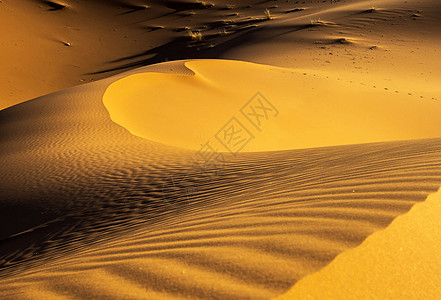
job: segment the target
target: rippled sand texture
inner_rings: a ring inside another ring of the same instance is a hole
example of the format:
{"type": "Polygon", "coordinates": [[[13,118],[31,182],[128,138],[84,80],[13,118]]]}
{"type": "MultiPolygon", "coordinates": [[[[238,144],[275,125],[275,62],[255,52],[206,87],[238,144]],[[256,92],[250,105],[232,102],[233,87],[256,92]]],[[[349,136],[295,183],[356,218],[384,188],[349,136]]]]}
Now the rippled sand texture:
{"type": "MultiPolygon", "coordinates": [[[[373,232],[384,228],[394,219],[438,189],[441,179],[441,139],[432,139],[269,152],[239,153],[236,157],[226,155],[226,164],[214,178],[193,169],[192,159],[196,152],[156,143],[134,136],[122,127],[112,122],[102,100],[106,87],[119,78],[110,79],[43,97],[2,111],[1,176],[10,180],[1,191],[3,212],[9,209],[8,218],[2,218],[1,260],[2,264],[0,296],[7,299],[76,297],[81,298],[205,298],[265,299],[282,294],[301,278],[327,265],[339,254],[358,245],[373,232]],[[178,182],[185,177],[186,184],[196,188],[192,198],[186,198],[180,185],[172,185],[170,175],[178,182]]],[[[182,63],[168,63],[138,70],[144,73],[148,70],[187,73],[182,63]]]]}
{"type": "Polygon", "coordinates": [[[441,213],[441,194],[439,190],[436,194],[431,194],[425,202],[416,204],[407,215],[399,216],[387,229],[375,233],[364,241],[361,246],[339,255],[331,264],[318,272],[303,279],[290,291],[277,299],[395,299],[399,298],[414,299],[438,299],[441,293],[440,276],[441,259],[439,255],[439,250],[441,243],[440,224],[439,217],[441,213]]]}
{"type": "Polygon", "coordinates": [[[0,299],[291,299],[436,299],[439,293],[439,209],[441,178],[441,69],[440,50],[441,2],[434,0],[383,0],[292,1],[216,0],[212,2],[151,0],[147,3],[136,0],[0,0],[0,18],[3,26],[0,47],[0,299]],[[246,125],[252,139],[234,155],[225,151],[222,165],[197,167],[206,141],[214,142],[218,151],[227,150],[216,136],[233,117],[246,125]],[[262,124],[255,127],[242,111],[255,94],[268,100],[274,108],[262,124]]]}

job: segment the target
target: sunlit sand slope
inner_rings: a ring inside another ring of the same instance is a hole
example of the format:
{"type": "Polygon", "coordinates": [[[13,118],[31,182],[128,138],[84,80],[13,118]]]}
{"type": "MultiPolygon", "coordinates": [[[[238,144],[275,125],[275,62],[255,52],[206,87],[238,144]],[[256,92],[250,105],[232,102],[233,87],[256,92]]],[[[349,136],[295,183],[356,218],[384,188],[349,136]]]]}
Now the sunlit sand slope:
{"type": "Polygon", "coordinates": [[[197,150],[220,131],[233,116],[240,121],[233,130],[246,130],[250,132],[244,136],[254,136],[253,142],[244,146],[241,151],[257,151],[305,148],[384,141],[439,137],[441,133],[441,124],[437,116],[441,115],[441,103],[437,101],[420,100],[401,94],[392,95],[383,89],[355,86],[339,74],[306,70],[280,68],[236,61],[216,60],[197,60],[184,63],[195,75],[182,75],[154,73],[147,73],[128,76],[111,84],[104,95],[104,101],[113,121],[123,126],[136,135],[169,145],[197,150]]]}
{"type": "Polygon", "coordinates": [[[441,259],[439,255],[441,240],[440,222],[441,208],[441,192],[439,191],[435,194],[430,195],[426,201],[416,205],[406,214],[397,218],[387,229],[378,232],[369,237],[358,247],[340,255],[328,266],[316,273],[306,277],[300,281],[288,292],[277,299],[398,299],[439,299],[441,292],[441,276],[439,271],[441,267],[441,259]]]}
{"type": "Polygon", "coordinates": [[[80,298],[201,299],[263,299],[277,296],[285,292],[297,281],[329,264],[338,254],[357,246],[372,233],[384,228],[398,216],[407,212],[415,203],[423,201],[441,185],[441,139],[431,139],[267,152],[241,152],[234,156],[225,154],[225,165],[217,169],[217,174],[202,173],[194,167],[193,160],[198,152],[150,141],[136,136],[111,120],[115,111],[108,112],[103,102],[103,96],[110,84],[139,71],[143,77],[148,71],[178,74],[204,74],[196,63],[190,72],[181,61],[152,66],[116,77],[53,94],[0,111],[0,207],[0,299],[80,298]],[[192,187],[192,193],[187,197],[187,187],[192,187]]]}
{"type": "Polygon", "coordinates": [[[351,0],[323,1],[311,0],[297,1],[223,0],[205,1],[183,0],[91,0],[85,1],[75,0],[1,0],[0,5],[0,18],[5,29],[0,36],[0,109],[58,90],[107,77],[120,71],[161,62],[192,58],[223,58],[289,67],[332,71],[346,76],[347,82],[355,87],[363,85],[379,89],[387,88],[390,95],[400,93],[416,100],[441,100],[441,94],[431,82],[441,81],[439,53],[441,45],[439,33],[436,29],[440,27],[441,2],[434,0],[351,0]],[[202,36],[200,40],[192,38],[189,30],[202,36]],[[270,11],[269,18],[264,14],[266,8],[270,11]]]}

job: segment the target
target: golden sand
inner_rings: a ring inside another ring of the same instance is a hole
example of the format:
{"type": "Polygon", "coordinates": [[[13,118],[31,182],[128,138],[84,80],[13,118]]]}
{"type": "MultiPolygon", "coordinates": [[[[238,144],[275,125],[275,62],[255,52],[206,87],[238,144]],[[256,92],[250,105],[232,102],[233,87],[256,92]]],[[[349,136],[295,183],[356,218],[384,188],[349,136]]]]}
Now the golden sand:
{"type": "Polygon", "coordinates": [[[113,121],[128,129],[132,134],[158,142],[173,146],[197,150],[217,133],[231,117],[236,117],[250,132],[254,140],[245,146],[242,151],[270,151],[399,140],[420,139],[438,137],[441,130],[441,123],[436,116],[441,115],[441,105],[435,101],[423,101],[401,94],[392,95],[383,89],[375,89],[371,87],[356,87],[343,75],[338,78],[331,72],[280,68],[243,62],[220,60],[197,60],[184,63],[190,74],[141,73],[125,77],[111,84],[106,90],[103,99],[113,121]],[[261,103],[249,103],[257,93],[260,93],[261,103]],[[247,109],[247,105],[256,107],[254,111],[247,109]],[[242,111],[252,119],[247,120],[242,111]]]}
{"type": "Polygon", "coordinates": [[[439,218],[441,211],[441,191],[432,194],[422,203],[416,204],[407,214],[398,217],[384,230],[379,231],[371,235],[358,247],[341,254],[330,264],[318,272],[302,279],[289,291],[276,299],[395,299],[399,298],[414,299],[438,299],[441,292],[441,288],[439,284],[441,277],[438,271],[441,266],[441,259],[438,254],[441,243],[440,223],[439,218]]]}
{"type": "Polygon", "coordinates": [[[441,154],[441,61],[439,57],[441,4],[434,0],[341,1],[261,2],[248,0],[224,2],[99,0],[81,1],[0,0],[0,18],[4,24],[0,40],[0,299],[399,299],[437,299],[440,293],[439,274],[441,154]],[[240,124],[245,143],[232,145],[226,136],[232,124],[240,124]],[[217,165],[206,163],[207,153],[223,159],[217,165]],[[207,144],[216,146],[207,152],[207,144]]]}

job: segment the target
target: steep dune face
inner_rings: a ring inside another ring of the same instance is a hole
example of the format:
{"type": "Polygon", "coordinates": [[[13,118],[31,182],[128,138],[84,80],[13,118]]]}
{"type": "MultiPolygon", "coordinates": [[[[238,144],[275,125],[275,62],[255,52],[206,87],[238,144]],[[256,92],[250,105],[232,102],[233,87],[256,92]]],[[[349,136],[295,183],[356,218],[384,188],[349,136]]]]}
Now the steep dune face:
{"type": "Polygon", "coordinates": [[[333,73],[281,68],[242,62],[219,60],[197,60],[184,63],[194,74],[182,75],[150,73],[128,76],[113,83],[107,88],[103,99],[113,121],[123,126],[135,135],[168,145],[198,150],[208,142],[221,151],[228,152],[231,139],[252,139],[242,147],[240,151],[266,151],[398,140],[440,137],[441,123],[436,116],[441,115],[441,104],[435,101],[419,101],[406,95],[391,95],[386,90],[369,87],[354,87],[345,76],[341,76],[337,79],[333,73]],[[243,133],[234,134],[229,128],[243,133]],[[232,137],[224,138],[232,133],[232,137]]]}
{"type": "MultiPolygon", "coordinates": [[[[111,201],[113,195],[124,194],[128,197],[136,197],[131,193],[130,183],[124,188],[109,189],[100,187],[91,179],[100,177],[109,183],[125,173],[121,157],[132,160],[127,153],[138,149],[134,164],[140,172],[154,177],[157,162],[153,159],[147,159],[152,156],[152,151],[158,147],[166,153],[159,163],[165,168],[173,162],[174,152],[182,152],[134,136],[110,120],[108,113],[102,103],[102,95],[108,83],[103,82],[75,88],[36,99],[1,111],[0,142],[1,159],[2,163],[1,172],[2,181],[0,198],[4,207],[0,233],[2,239],[15,236],[26,244],[35,242],[26,235],[20,236],[23,232],[32,233],[33,229],[43,227],[43,236],[45,228],[49,226],[58,231],[65,220],[69,223],[71,213],[85,211],[96,215],[96,221],[100,222],[106,219],[99,217],[102,206],[119,205],[111,201]],[[95,206],[103,198],[108,199],[95,206]],[[152,163],[142,162],[146,159],[152,163]]],[[[144,185],[145,193],[155,193],[154,189],[149,190],[147,181],[144,185]]],[[[173,69],[173,64],[169,64],[167,70],[173,69]]],[[[8,248],[3,248],[3,254],[7,253],[8,248]]]]}

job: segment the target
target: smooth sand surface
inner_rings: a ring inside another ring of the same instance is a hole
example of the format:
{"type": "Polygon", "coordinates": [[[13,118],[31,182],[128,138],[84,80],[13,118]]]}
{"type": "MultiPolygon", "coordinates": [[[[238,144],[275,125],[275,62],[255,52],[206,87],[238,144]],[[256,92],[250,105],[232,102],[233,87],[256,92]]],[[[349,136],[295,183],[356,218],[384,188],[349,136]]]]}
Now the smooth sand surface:
{"type": "Polygon", "coordinates": [[[242,62],[223,60],[200,60],[185,62],[190,74],[176,74],[148,73],[131,75],[112,83],[105,92],[103,99],[113,121],[119,124],[138,136],[169,145],[197,150],[209,140],[216,142],[213,137],[232,116],[236,117],[251,133],[255,138],[241,150],[244,151],[270,151],[387,141],[418,139],[438,137],[441,131],[441,123],[437,116],[441,115],[441,104],[436,101],[417,101],[407,95],[391,95],[383,89],[373,89],[369,87],[355,87],[344,77],[337,79],[333,73],[281,68],[242,62]],[[247,108],[250,99],[252,102],[257,90],[264,98],[263,103],[257,105],[254,111],[247,108]],[[240,113],[244,106],[245,115],[240,113]],[[254,126],[258,121],[260,126],[254,126]]]}
{"type": "Polygon", "coordinates": [[[439,292],[439,192],[441,184],[441,103],[439,37],[441,6],[437,1],[314,1],[230,2],[150,1],[101,0],[81,1],[0,0],[0,17],[10,29],[0,36],[0,299],[285,299],[435,299],[439,292]],[[250,139],[242,148],[226,149],[218,135],[233,118],[245,126],[250,139]],[[259,110],[262,123],[258,126],[240,110],[256,95],[264,96],[273,110],[259,110]],[[215,165],[206,162],[207,153],[223,158],[215,165]],[[207,141],[218,151],[204,152],[207,141]],[[202,38],[189,36],[189,31],[202,33],[202,38]],[[270,18],[265,17],[264,8],[271,10],[270,18]]]}

